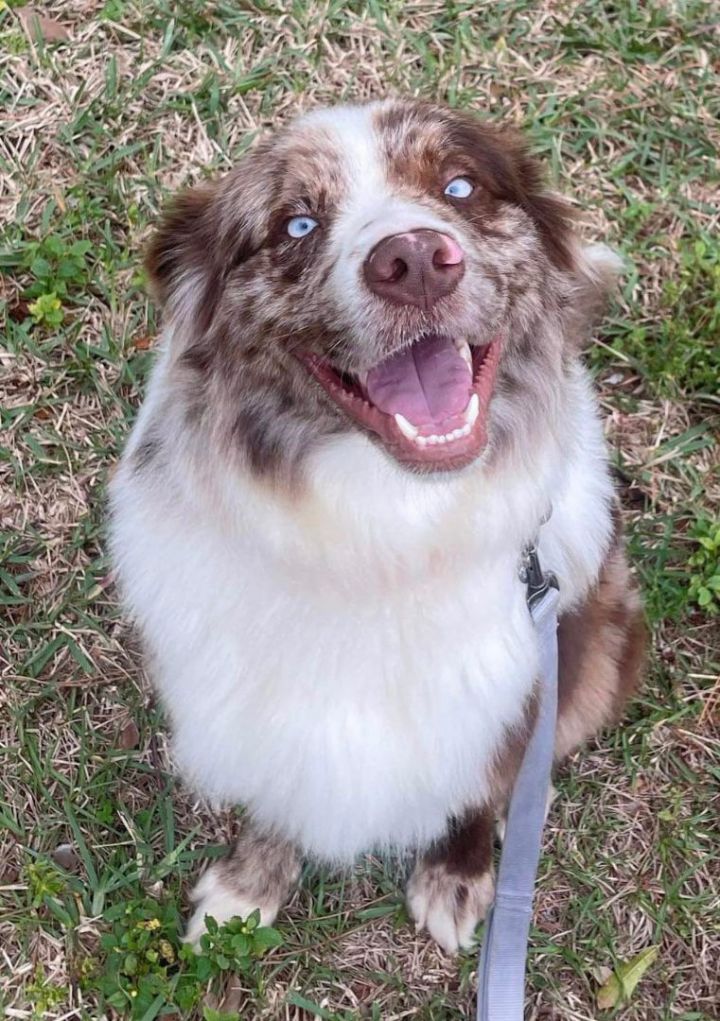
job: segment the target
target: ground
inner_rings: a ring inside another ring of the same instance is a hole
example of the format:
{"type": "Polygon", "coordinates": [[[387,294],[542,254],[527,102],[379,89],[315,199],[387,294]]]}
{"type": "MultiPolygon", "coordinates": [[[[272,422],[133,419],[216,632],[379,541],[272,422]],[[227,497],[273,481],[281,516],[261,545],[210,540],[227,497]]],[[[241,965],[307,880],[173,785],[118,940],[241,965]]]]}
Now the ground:
{"type": "Polygon", "coordinates": [[[95,1018],[171,1016],[306,1019],[458,1019],[472,1016],[474,955],[449,960],[407,923],[394,866],[368,859],[350,877],[311,871],[273,934],[220,933],[199,964],[177,962],[177,910],[204,858],[217,854],[237,825],[236,813],[214,814],[175,783],[169,769],[164,721],[144,679],[136,640],[120,611],[104,546],[104,488],[141,397],[157,330],[157,315],[144,293],[139,252],[169,191],[229,166],[265,129],[317,103],[401,92],[436,97],[526,126],[557,187],[575,197],[586,238],[611,242],[628,263],[620,294],[588,357],[596,376],[624,507],[632,557],[644,588],[652,638],[646,685],[621,730],[604,736],[563,768],[548,825],[530,957],[527,1017],[578,1021],[607,1016],[705,1021],[718,1017],[720,941],[718,810],[720,716],[718,599],[720,249],[717,235],[718,7],[705,2],[435,2],[428,0],[345,2],[62,0],[36,5],[37,20],[14,2],[0,2],[0,194],[3,206],[0,475],[2,682],[0,696],[0,1013],[9,1018],[95,1018]],[[597,991],[609,974],[651,947],[658,952],[627,1002],[604,1012],[597,991]]]}

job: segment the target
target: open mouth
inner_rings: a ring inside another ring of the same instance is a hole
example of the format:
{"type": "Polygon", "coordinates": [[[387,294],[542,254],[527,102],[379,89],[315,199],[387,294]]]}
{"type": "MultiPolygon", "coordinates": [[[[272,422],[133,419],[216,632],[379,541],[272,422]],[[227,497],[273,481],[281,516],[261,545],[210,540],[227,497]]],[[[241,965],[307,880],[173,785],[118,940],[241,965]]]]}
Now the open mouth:
{"type": "Polygon", "coordinates": [[[337,372],[328,361],[313,353],[297,353],[300,360],[329,396],[354,422],[378,436],[391,454],[402,463],[419,468],[447,470],[463,467],[479,456],[487,442],[487,416],[497,368],[500,346],[497,339],[481,347],[472,347],[464,340],[431,332],[373,367],[361,377],[337,372]]]}

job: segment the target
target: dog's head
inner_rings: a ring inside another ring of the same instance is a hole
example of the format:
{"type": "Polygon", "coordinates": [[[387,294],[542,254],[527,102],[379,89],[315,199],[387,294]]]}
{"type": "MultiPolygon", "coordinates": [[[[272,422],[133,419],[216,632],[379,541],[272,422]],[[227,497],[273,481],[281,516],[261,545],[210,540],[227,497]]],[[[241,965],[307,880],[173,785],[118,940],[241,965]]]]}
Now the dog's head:
{"type": "Polygon", "coordinates": [[[257,472],[291,472],[324,437],[359,429],[400,464],[414,470],[448,470],[467,466],[502,435],[509,408],[530,428],[548,384],[562,375],[564,311],[578,276],[577,251],[569,226],[569,206],[545,190],[538,167],[517,135],[443,107],[417,102],[392,102],[322,110],[301,119],[254,150],[223,180],[177,198],[151,245],[147,265],[156,291],[179,337],[172,370],[182,379],[189,423],[206,424],[228,449],[237,449],[257,472]]]}

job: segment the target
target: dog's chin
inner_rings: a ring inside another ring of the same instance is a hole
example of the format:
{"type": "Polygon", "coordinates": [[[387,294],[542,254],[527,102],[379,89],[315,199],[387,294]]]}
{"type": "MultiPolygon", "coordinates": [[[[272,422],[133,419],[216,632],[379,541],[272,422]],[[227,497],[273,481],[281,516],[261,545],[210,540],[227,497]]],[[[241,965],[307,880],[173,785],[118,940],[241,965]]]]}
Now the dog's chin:
{"type": "Polygon", "coordinates": [[[496,377],[501,343],[497,337],[485,344],[472,346],[466,341],[437,333],[427,333],[360,375],[342,371],[320,355],[306,351],[297,351],[297,358],[334,404],[353,424],[380,441],[389,454],[402,465],[417,472],[439,472],[454,471],[468,466],[482,454],[488,442],[488,413],[496,377]]]}

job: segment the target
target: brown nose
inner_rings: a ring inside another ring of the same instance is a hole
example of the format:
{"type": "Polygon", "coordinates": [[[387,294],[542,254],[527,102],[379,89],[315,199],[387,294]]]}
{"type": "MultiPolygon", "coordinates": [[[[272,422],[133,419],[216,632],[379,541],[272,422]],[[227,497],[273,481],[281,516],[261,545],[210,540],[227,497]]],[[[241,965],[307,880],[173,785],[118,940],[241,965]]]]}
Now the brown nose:
{"type": "Polygon", "coordinates": [[[372,292],[395,304],[414,305],[427,311],[431,309],[440,298],[449,294],[454,290],[465,272],[464,255],[458,244],[448,236],[430,229],[419,229],[386,237],[375,246],[363,264],[366,283],[372,292]]]}

